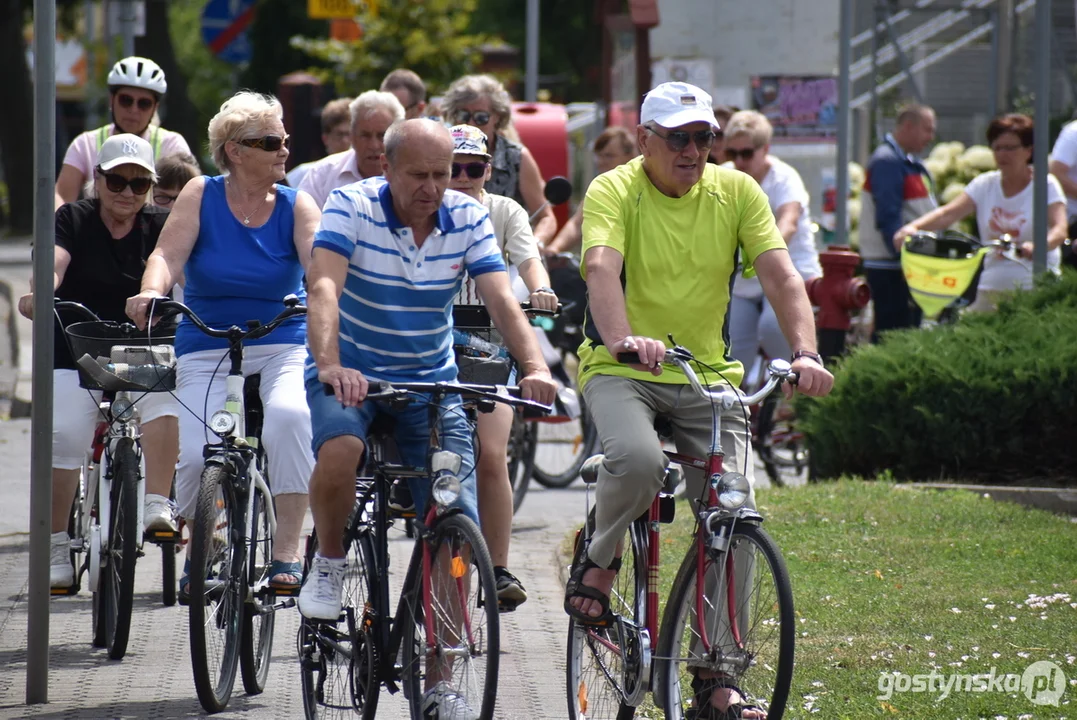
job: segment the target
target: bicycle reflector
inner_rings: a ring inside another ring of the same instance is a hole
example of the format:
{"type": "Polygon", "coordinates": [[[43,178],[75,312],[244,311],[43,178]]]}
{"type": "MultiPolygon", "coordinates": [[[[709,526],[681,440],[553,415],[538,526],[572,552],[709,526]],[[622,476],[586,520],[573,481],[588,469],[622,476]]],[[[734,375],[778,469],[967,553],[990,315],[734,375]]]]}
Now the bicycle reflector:
{"type": "Polygon", "coordinates": [[[456,453],[444,450],[439,450],[431,455],[431,473],[433,481],[431,491],[434,499],[438,506],[444,508],[450,506],[459,498],[461,491],[461,484],[458,476],[462,463],[462,457],[456,453]]]}
{"type": "Polygon", "coordinates": [[[734,510],[744,505],[749,498],[751,490],[749,482],[746,476],[737,472],[728,472],[719,476],[715,475],[711,477],[711,481],[718,495],[719,505],[728,510],[734,510]]]}

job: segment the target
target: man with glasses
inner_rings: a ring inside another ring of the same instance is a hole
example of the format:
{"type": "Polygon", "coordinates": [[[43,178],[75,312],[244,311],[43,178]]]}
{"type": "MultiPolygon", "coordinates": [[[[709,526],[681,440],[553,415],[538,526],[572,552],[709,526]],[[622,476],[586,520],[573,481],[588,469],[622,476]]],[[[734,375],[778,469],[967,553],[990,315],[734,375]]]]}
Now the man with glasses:
{"type": "MultiPolygon", "coordinates": [[[[728,317],[730,291],[739,257],[756,271],[794,352],[791,361],[800,374],[799,391],[812,396],[826,395],[834,382],[817,355],[814,320],[802,279],[795,270],[764,193],[749,175],[706,163],[718,129],[708,93],[687,83],[669,82],[658,86],[644,98],[636,136],[643,155],[593,180],[584,199],[583,272],[589,289],[584,341],[579,349],[579,381],[603,445],[604,461],[598,473],[595,533],[566,587],[565,610],[583,624],[601,621],[609,611],[609,594],[619,565],[620,543],[630,524],[647,509],[662,485],[667,461],[653,424],[657,412],[671,417],[678,452],[704,458],[710,446],[714,408],[687,388],[687,378],[677,370],[661,366],[668,335],[712,369],[706,375],[735,387],[740,384],[743,367],[729,356],[728,317]],[[638,352],[640,365],[618,364],[617,353],[638,352]]],[[[722,416],[722,442],[728,468],[745,468],[751,482],[747,421],[740,407],[722,416]]],[[[756,717],[730,679],[701,674],[701,701],[721,711],[742,707],[745,717],[756,717]]],[[[688,498],[702,497],[703,477],[698,471],[688,475],[688,498]]]]}
{"type": "Polygon", "coordinates": [[[391,92],[399,99],[405,109],[405,119],[412,119],[422,117],[426,107],[426,88],[420,76],[412,70],[404,69],[396,69],[389,73],[381,83],[380,90],[384,92],[391,92]]]}
{"type": "Polygon", "coordinates": [[[81,133],[70,143],[55,185],[55,207],[78,200],[84,184],[92,177],[92,170],[96,166],[98,153],[105,141],[111,136],[122,133],[135,134],[150,143],[154,160],[176,153],[192,154],[183,136],[152,124],[160,101],[168,89],[164,71],[150,59],[133,56],[117,61],[108,76],[112,122],[99,128],[81,133]]]}
{"type": "Polygon", "coordinates": [[[380,176],[385,134],[389,126],[405,118],[405,108],[393,93],[379,91],[366,91],[354,99],[349,106],[351,125],[351,148],[323,159],[313,165],[299,183],[298,189],[310,194],[321,209],[332,191],[367,178],[380,176]]]}

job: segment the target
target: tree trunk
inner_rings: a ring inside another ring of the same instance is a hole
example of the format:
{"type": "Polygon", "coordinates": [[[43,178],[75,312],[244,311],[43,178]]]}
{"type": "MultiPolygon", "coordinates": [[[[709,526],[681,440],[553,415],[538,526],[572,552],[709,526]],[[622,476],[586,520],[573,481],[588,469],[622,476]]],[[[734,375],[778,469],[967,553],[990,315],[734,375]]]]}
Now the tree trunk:
{"type": "Polygon", "coordinates": [[[146,0],[146,36],[135,38],[135,51],[137,55],[150,58],[159,64],[165,73],[169,89],[165,101],[166,111],[162,113],[162,122],[167,129],[183,135],[196,158],[200,157],[206,129],[200,125],[196,108],[189,100],[187,79],[177,62],[170,34],[170,25],[167,0],[146,0]]]}
{"type": "Polygon", "coordinates": [[[0,0],[0,68],[6,68],[0,74],[0,97],[4,98],[5,108],[0,114],[0,159],[2,163],[4,179],[7,184],[10,210],[9,226],[13,235],[24,235],[32,233],[34,209],[33,194],[34,186],[33,92],[30,72],[26,59],[26,48],[23,36],[23,12],[20,0],[0,0]]]}

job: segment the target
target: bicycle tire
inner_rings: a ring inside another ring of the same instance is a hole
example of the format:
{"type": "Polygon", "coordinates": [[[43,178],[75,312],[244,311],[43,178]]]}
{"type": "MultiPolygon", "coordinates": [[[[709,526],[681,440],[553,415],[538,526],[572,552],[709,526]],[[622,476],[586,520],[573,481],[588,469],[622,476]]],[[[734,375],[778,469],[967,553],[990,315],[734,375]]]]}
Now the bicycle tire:
{"type": "Polygon", "coordinates": [[[189,576],[189,634],[193,674],[197,695],[202,706],[209,713],[219,712],[226,707],[231,696],[239,663],[244,579],[243,547],[235,543],[231,527],[235,513],[229,491],[229,470],[219,464],[209,464],[203,470],[196,506],[195,521],[191,529],[191,568],[189,576]],[[220,635],[220,650],[211,656],[207,633],[217,630],[220,635]],[[222,516],[224,533],[218,533],[222,516]],[[207,628],[207,620],[215,627],[207,628]]]}
{"type": "MultiPolygon", "coordinates": [[[[582,392],[578,392],[580,412],[577,422],[580,426],[580,435],[578,441],[578,446],[573,459],[565,468],[559,471],[547,471],[543,469],[537,452],[531,476],[541,485],[547,488],[558,489],[569,486],[578,478],[584,462],[596,452],[599,445],[598,431],[590,416],[583,398],[582,392]]],[[[544,443],[541,433],[537,433],[536,444],[544,443]]],[[[558,427],[555,425],[541,424],[551,427],[558,427]]]]}
{"type": "MultiPolygon", "coordinates": [[[[746,555],[742,556],[740,573],[756,578],[766,573],[770,580],[764,578],[743,601],[736,602],[746,615],[738,619],[749,629],[742,637],[741,665],[748,664],[740,673],[729,673],[733,681],[774,720],[780,720],[785,710],[793,672],[795,644],[795,621],[792,591],[787,569],[777,545],[762,528],[755,524],[741,522],[734,527],[730,541],[730,552],[742,547],[747,551],[758,550],[760,555],[753,555],[750,565],[746,555]],[[765,636],[757,645],[753,634],[757,630],[765,636]],[[755,593],[755,588],[765,584],[763,595],[755,593]],[[773,682],[766,682],[772,670],[773,682]]],[[[680,684],[690,679],[686,663],[678,668],[667,658],[688,658],[693,649],[683,649],[686,634],[700,635],[692,629],[700,627],[695,617],[698,542],[693,542],[678,571],[664,615],[659,636],[658,657],[668,659],[656,661],[656,699],[665,710],[667,720],[680,720],[692,716],[686,700],[680,684]]],[[[736,662],[738,649],[729,643],[723,643],[717,651],[732,663],[736,662]]],[[[727,619],[723,625],[708,621],[712,626],[707,636],[712,640],[721,637],[730,624],[727,619]]],[[[725,573],[720,573],[721,583],[708,597],[724,598],[726,594],[725,573]]],[[[719,569],[713,559],[708,559],[704,571],[709,577],[712,569],[719,569]]]]}
{"type": "Polygon", "coordinates": [[[753,438],[754,449],[757,455],[762,462],[767,476],[772,485],[776,487],[783,487],[785,483],[778,466],[774,461],[769,448],[766,443],[767,437],[774,428],[773,416],[777,405],[777,393],[772,393],[758,406],[758,415],[755,419],[756,437],[753,438]]]}
{"type": "MultiPolygon", "coordinates": [[[[92,647],[102,648],[106,647],[106,639],[107,631],[104,610],[100,602],[95,591],[92,596],[91,606],[92,610],[92,647]]],[[[89,545],[92,541],[92,529],[102,516],[101,505],[100,488],[96,487],[94,491],[94,499],[91,509],[91,516],[89,528],[86,535],[86,566],[88,571],[93,554],[89,545]]],[[[93,482],[99,485],[100,477],[96,471],[86,480],[88,489],[88,483],[93,482]]],[[[101,589],[100,581],[101,575],[99,562],[98,573],[98,589],[101,589]]]]}
{"type": "Polygon", "coordinates": [[[513,512],[518,511],[527,492],[532,474],[535,455],[537,450],[535,423],[523,420],[519,413],[515,413],[513,420],[508,448],[508,470],[513,496],[513,512]]]}
{"type": "MultiPolygon", "coordinates": [[[[492,720],[495,710],[500,653],[500,620],[492,562],[479,528],[471,519],[459,513],[441,516],[432,530],[432,536],[428,541],[431,547],[431,578],[441,577],[437,569],[442,547],[453,557],[448,563],[447,574],[457,580],[448,593],[442,594],[425,582],[421,568],[409,570],[408,576],[416,580],[405,590],[407,602],[401,639],[402,659],[401,679],[410,708],[412,720],[423,720],[424,688],[420,686],[420,676],[429,681],[436,674],[427,663],[427,654],[422,652],[427,644],[424,600],[429,590],[431,610],[441,618],[440,627],[449,627],[454,620],[446,617],[442,602],[435,605],[435,599],[465,588],[476,604],[464,616],[470,619],[468,638],[460,638],[458,629],[455,643],[450,635],[439,637],[437,655],[443,657],[458,653],[457,664],[466,657],[467,666],[464,670],[472,679],[466,686],[455,678],[457,668],[452,668],[454,678],[448,685],[472,708],[479,704],[479,720],[492,720]],[[464,561],[460,553],[464,546],[472,548],[470,561],[464,561]]],[[[422,553],[416,553],[414,562],[421,562],[422,553]]]]}
{"type": "MultiPolygon", "coordinates": [[[[161,544],[162,558],[162,601],[164,606],[169,607],[174,606],[177,600],[176,556],[180,549],[180,543],[165,543],[161,544]]],[[[170,500],[174,501],[174,481],[170,493],[170,500]]]]}
{"type": "MultiPolygon", "coordinates": [[[[602,641],[616,643],[616,638],[610,638],[615,629],[585,627],[570,616],[567,641],[566,686],[569,720],[630,720],[635,717],[636,707],[623,703],[622,682],[622,663],[619,657],[601,652],[609,649],[602,641]],[[596,688],[601,688],[601,694],[592,695],[596,688]]],[[[643,548],[634,543],[631,528],[626,534],[621,557],[622,565],[615,579],[610,596],[612,613],[629,617],[640,625],[644,624],[643,610],[646,594],[647,573],[643,548]]],[[[585,547],[584,537],[593,534],[595,525],[595,511],[593,508],[587,518],[586,530],[582,529],[577,533],[572,563],[573,569],[582,557],[585,547]]]]}
{"type": "MultiPolygon", "coordinates": [[[[333,623],[320,623],[302,618],[298,640],[301,672],[301,685],[305,716],[309,720],[343,720],[359,713],[363,720],[374,720],[380,693],[380,677],[378,671],[378,656],[363,618],[367,604],[375,602],[379,578],[372,538],[357,513],[353,513],[347,534],[348,566],[344,582],[342,614],[346,623],[346,635],[340,633],[333,623]],[[326,646],[320,646],[314,636],[314,627],[321,624],[323,633],[332,632],[336,641],[350,646],[354,657],[362,657],[364,664],[357,672],[326,646]],[[361,691],[356,699],[357,682],[361,691]],[[331,693],[325,695],[327,682],[331,693]],[[359,644],[359,652],[353,649],[359,644]]],[[[312,532],[305,557],[304,578],[310,567],[318,546],[317,534],[312,532]]]]}
{"type": "Polygon", "coordinates": [[[108,550],[104,553],[98,589],[93,598],[99,638],[107,649],[109,658],[116,660],[123,658],[127,648],[133,603],[135,568],[138,550],[138,525],[137,508],[140,465],[133,438],[120,438],[117,443],[110,462],[111,481],[110,506],[110,525],[108,529],[108,550]]]}
{"type": "MultiPolygon", "coordinates": [[[[253,602],[245,602],[243,606],[240,658],[241,677],[245,692],[250,695],[257,695],[264,691],[271,661],[275,616],[273,611],[263,614],[258,612],[253,602]]],[[[255,494],[249,523],[251,528],[251,545],[247,550],[247,586],[251,589],[250,593],[260,604],[272,606],[275,602],[275,594],[268,584],[273,554],[273,537],[266,508],[267,500],[261,491],[251,489],[255,494]]]]}

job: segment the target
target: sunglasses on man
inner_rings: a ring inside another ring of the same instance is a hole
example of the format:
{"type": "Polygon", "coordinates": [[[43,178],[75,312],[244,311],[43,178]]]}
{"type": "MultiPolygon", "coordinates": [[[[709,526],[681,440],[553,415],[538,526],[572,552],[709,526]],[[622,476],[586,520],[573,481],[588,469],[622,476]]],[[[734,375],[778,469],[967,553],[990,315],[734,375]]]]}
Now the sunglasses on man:
{"type": "Polygon", "coordinates": [[[258,149],[268,152],[278,152],[282,147],[290,149],[290,135],[283,136],[272,134],[256,138],[248,138],[236,140],[237,143],[243,146],[251,148],[258,149]]]}
{"type": "Polygon", "coordinates": [[[470,163],[452,163],[451,177],[455,179],[464,171],[470,179],[478,179],[484,176],[487,168],[487,163],[483,162],[472,162],[470,163]]]}
{"type": "Polygon", "coordinates": [[[148,111],[154,107],[155,101],[150,98],[144,97],[137,98],[125,93],[117,93],[117,99],[121,107],[129,110],[137,101],[137,106],[140,111],[148,111]]]}
{"type": "Polygon", "coordinates": [[[727,160],[734,161],[739,157],[746,162],[752,160],[756,151],[756,148],[747,148],[738,150],[731,148],[725,148],[725,156],[727,160]]]}
{"type": "Polygon", "coordinates": [[[134,195],[139,196],[146,194],[152,185],[152,180],[147,177],[138,177],[129,179],[117,173],[110,173],[98,170],[99,174],[105,179],[106,186],[109,191],[116,194],[120,194],[128,187],[130,187],[134,195]]]}
{"type": "Polygon", "coordinates": [[[465,110],[460,110],[455,113],[455,124],[471,124],[475,126],[485,126],[490,122],[492,115],[490,112],[482,111],[472,112],[465,110]]]}
{"type": "Polygon", "coordinates": [[[703,130],[692,133],[685,131],[669,131],[665,135],[650,127],[645,128],[666,142],[665,143],[670,152],[679,153],[685,150],[690,142],[694,142],[699,152],[707,152],[713,145],[717,136],[712,130],[703,130]]]}

